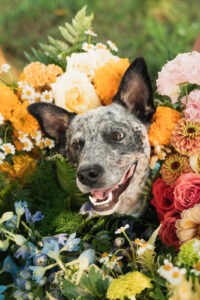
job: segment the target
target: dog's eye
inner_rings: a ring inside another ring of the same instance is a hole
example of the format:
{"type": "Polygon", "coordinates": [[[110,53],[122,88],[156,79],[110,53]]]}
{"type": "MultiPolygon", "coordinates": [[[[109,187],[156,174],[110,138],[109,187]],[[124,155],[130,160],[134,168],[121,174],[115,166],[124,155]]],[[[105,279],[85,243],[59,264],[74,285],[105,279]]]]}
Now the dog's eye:
{"type": "Polygon", "coordinates": [[[120,141],[124,138],[125,134],[120,132],[112,132],[111,136],[112,140],[116,141],[120,141]]]}
{"type": "Polygon", "coordinates": [[[82,149],[84,145],[84,141],[82,140],[78,140],[80,141],[74,141],[72,144],[72,146],[74,150],[78,150],[82,149]]]}

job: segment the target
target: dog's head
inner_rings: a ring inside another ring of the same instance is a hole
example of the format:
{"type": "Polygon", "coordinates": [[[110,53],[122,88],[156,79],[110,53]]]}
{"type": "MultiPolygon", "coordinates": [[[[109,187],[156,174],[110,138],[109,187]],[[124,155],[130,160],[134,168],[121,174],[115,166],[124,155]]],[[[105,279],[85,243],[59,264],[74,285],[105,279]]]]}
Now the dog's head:
{"type": "Polygon", "coordinates": [[[137,214],[140,209],[140,203],[138,203],[138,195],[144,183],[145,178],[148,172],[150,149],[147,132],[148,125],[154,111],[152,89],[150,80],[145,62],[143,58],[137,58],[129,67],[122,78],[119,89],[111,105],[103,106],[80,115],[73,114],[68,112],[63,109],[52,104],[40,103],[31,104],[28,109],[31,114],[39,121],[41,128],[47,136],[54,138],[61,153],[66,156],[74,163],[77,168],[77,184],[80,190],[85,193],[90,193],[90,200],[94,209],[100,214],[110,214],[114,212],[131,214],[130,213],[137,214]]]}

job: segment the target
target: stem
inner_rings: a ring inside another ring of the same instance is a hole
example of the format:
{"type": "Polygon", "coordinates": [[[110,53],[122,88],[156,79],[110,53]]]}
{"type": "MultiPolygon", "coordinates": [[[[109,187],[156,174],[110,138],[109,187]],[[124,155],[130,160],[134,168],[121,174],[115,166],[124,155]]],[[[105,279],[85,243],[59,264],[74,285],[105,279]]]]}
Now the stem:
{"type": "Polygon", "coordinates": [[[32,234],[32,231],[30,227],[28,227],[24,221],[21,222],[22,224],[29,233],[32,234]]]}
{"type": "Polygon", "coordinates": [[[56,266],[58,264],[56,263],[50,265],[44,268],[46,269],[47,270],[48,270],[56,266]]]}
{"type": "Polygon", "coordinates": [[[131,249],[134,262],[136,258],[135,256],[135,253],[132,242],[130,240],[127,235],[125,231],[123,231],[123,233],[125,237],[128,241],[131,247],[131,249]]]}
{"type": "Polygon", "coordinates": [[[19,229],[20,222],[21,218],[21,215],[19,213],[17,216],[17,224],[16,228],[19,229]]]}
{"type": "Polygon", "coordinates": [[[64,272],[66,273],[66,267],[65,266],[59,257],[56,259],[56,261],[57,263],[64,272]]]}
{"type": "Polygon", "coordinates": [[[6,127],[4,135],[4,143],[6,143],[7,139],[7,132],[9,128],[10,127],[6,127]]]}

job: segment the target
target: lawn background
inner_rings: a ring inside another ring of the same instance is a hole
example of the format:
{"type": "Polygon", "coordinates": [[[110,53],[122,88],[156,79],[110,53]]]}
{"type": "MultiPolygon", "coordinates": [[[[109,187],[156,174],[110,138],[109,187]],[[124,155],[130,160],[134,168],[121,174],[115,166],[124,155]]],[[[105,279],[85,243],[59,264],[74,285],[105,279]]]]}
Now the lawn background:
{"type": "Polygon", "coordinates": [[[98,34],[97,41],[105,42],[109,39],[115,42],[119,49],[119,56],[128,57],[132,60],[137,56],[144,56],[147,61],[151,76],[153,81],[157,78],[157,73],[168,59],[172,58],[180,52],[186,52],[191,50],[195,39],[200,29],[199,15],[200,1],[196,0],[103,0],[89,0],[85,1],[81,0],[0,0],[0,44],[9,62],[13,64],[19,72],[27,62],[23,52],[29,51],[32,46],[37,47],[37,42],[47,42],[47,34],[56,37],[60,37],[57,27],[64,24],[66,21],[71,22],[71,19],[74,15],[82,6],[86,4],[88,13],[93,12],[95,16],[93,24],[93,28],[98,34]]]}

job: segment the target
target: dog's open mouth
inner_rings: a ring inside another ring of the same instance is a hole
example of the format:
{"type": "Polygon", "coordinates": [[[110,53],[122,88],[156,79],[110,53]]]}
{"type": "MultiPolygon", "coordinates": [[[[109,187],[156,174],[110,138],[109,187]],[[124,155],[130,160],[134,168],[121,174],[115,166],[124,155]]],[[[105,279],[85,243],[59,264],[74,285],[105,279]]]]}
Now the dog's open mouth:
{"type": "Polygon", "coordinates": [[[119,199],[119,197],[126,189],[130,183],[132,178],[133,178],[137,165],[137,161],[131,164],[131,165],[125,173],[125,174],[120,182],[109,188],[105,189],[91,190],[91,196],[89,196],[89,198],[92,204],[93,209],[96,211],[103,211],[112,209],[117,203],[119,199]]]}

